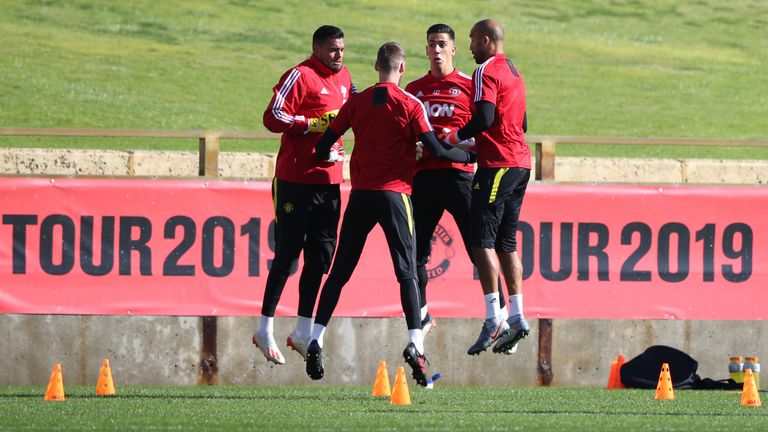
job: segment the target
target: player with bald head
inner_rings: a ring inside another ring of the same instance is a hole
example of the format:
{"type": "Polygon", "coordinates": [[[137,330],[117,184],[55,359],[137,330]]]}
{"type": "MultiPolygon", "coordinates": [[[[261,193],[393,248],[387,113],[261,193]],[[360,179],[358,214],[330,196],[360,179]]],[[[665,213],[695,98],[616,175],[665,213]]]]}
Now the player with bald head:
{"type": "MultiPolygon", "coordinates": [[[[427,287],[430,273],[426,267],[430,262],[435,229],[446,211],[453,217],[469,255],[472,260],[470,244],[470,216],[472,180],[474,172],[474,165],[454,163],[438,158],[426,151],[417,162],[412,194],[416,235],[416,249],[417,269],[421,306],[422,329],[425,335],[433,329],[436,321],[429,312],[427,301],[427,287]]],[[[433,127],[438,131],[455,129],[465,125],[472,115],[471,78],[454,67],[454,58],[456,50],[454,29],[447,24],[437,23],[426,29],[426,46],[425,53],[429,61],[430,68],[425,75],[409,83],[404,89],[423,103],[433,127]]],[[[503,316],[507,311],[504,296],[500,295],[499,299],[503,316]]],[[[474,144],[474,138],[465,143],[470,149],[474,144]]]]}
{"type": "Polygon", "coordinates": [[[517,252],[516,235],[523,199],[530,176],[531,153],[523,135],[527,129],[526,100],[524,81],[517,67],[506,57],[504,49],[504,31],[500,23],[492,18],[476,22],[470,32],[470,50],[478,66],[472,77],[473,116],[465,126],[447,133],[443,139],[452,144],[475,137],[478,167],[473,180],[471,212],[472,224],[471,245],[485,299],[486,317],[478,339],[468,350],[469,355],[478,354],[494,344],[493,351],[499,353],[515,349],[518,342],[530,333],[529,326],[523,315],[522,286],[522,264],[517,252]],[[508,319],[504,319],[499,306],[499,288],[498,279],[501,271],[510,295],[508,319]]]}

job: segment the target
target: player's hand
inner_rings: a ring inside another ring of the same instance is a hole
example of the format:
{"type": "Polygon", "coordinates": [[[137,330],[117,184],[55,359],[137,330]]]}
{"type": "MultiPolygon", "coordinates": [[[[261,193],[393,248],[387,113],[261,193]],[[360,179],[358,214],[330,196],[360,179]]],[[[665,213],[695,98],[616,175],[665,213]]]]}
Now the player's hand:
{"type": "Polygon", "coordinates": [[[421,141],[417,141],[416,144],[416,158],[417,162],[419,160],[423,157],[424,147],[423,149],[423,144],[421,141]]]}
{"type": "Polygon", "coordinates": [[[475,152],[476,150],[476,143],[474,137],[470,138],[462,141],[455,145],[457,147],[468,152],[475,152]]]}
{"type": "Polygon", "coordinates": [[[337,162],[343,162],[344,160],[344,155],[343,151],[341,152],[338,150],[330,150],[327,160],[325,161],[334,163],[337,162]]]}
{"type": "Polygon", "coordinates": [[[328,153],[324,154],[320,153],[316,154],[316,159],[321,161],[334,163],[337,162],[343,162],[345,154],[344,148],[338,143],[334,143],[328,153]]]}
{"type": "Polygon", "coordinates": [[[320,117],[316,117],[307,119],[307,128],[304,134],[313,133],[321,133],[325,131],[333,120],[338,114],[338,110],[335,110],[327,112],[320,117]]]}
{"type": "Polygon", "coordinates": [[[459,144],[460,140],[458,136],[458,129],[443,128],[442,133],[438,136],[440,140],[452,145],[459,144]]]}

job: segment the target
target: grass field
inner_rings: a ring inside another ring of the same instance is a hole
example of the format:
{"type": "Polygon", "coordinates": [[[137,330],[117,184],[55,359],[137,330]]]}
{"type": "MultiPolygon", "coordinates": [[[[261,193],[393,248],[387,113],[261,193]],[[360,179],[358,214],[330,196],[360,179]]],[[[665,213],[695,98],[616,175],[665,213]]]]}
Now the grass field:
{"type": "Polygon", "coordinates": [[[322,431],[331,430],[404,430],[409,431],[442,430],[607,431],[715,431],[734,430],[749,431],[766,430],[766,407],[740,407],[738,392],[712,391],[677,391],[675,401],[656,401],[653,390],[614,390],[579,388],[473,388],[439,387],[433,390],[411,389],[412,406],[391,406],[386,399],[371,398],[369,388],[291,387],[236,387],[118,388],[118,396],[111,398],[96,397],[92,387],[67,387],[67,400],[62,402],[43,401],[44,388],[20,387],[0,387],[0,430],[225,430],[229,431],[280,430],[322,431]]]}
{"type": "MultiPolygon", "coordinates": [[[[261,116],[279,75],[309,55],[311,34],[318,25],[332,22],[346,30],[346,62],[358,87],[364,88],[377,80],[371,64],[377,47],[386,40],[401,41],[409,55],[405,80],[415,79],[429,69],[424,54],[424,30],[434,22],[447,22],[457,29],[457,66],[468,73],[475,69],[468,48],[468,30],[477,19],[497,17],[506,27],[508,53],[519,66],[527,81],[530,134],[543,135],[651,136],[765,139],[768,122],[768,38],[763,37],[768,21],[768,3],[761,0],[716,1],[556,0],[543,3],[531,0],[507,2],[442,0],[437,8],[415,0],[373,1],[248,1],[186,2],[181,0],[116,2],[107,0],[23,0],[4,3],[0,21],[0,127],[63,127],[238,130],[262,130],[261,116]]],[[[557,154],[687,157],[768,158],[768,149],[726,149],[635,147],[560,146],[557,154]]],[[[122,146],[195,149],[196,142],[154,141],[65,140],[2,138],[0,145],[85,147],[122,146]]],[[[223,150],[276,150],[276,143],[226,142],[223,150]]]]}

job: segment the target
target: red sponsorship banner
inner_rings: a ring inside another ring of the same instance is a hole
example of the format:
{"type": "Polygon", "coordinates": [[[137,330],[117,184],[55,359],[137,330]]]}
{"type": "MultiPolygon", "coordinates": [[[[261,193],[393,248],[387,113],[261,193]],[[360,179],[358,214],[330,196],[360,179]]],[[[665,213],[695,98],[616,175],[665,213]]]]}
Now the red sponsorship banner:
{"type": "MultiPolygon", "coordinates": [[[[0,178],[0,313],[57,314],[215,315],[259,315],[264,286],[274,247],[272,236],[273,210],[269,183],[199,180],[0,178]]],[[[525,311],[528,317],[610,319],[763,319],[768,317],[768,248],[768,187],[561,185],[531,183],[526,196],[517,240],[524,264],[525,311]]],[[[452,219],[446,215],[434,233],[433,255],[428,267],[430,276],[429,301],[433,314],[445,317],[483,317],[482,291],[452,219]]],[[[382,231],[377,226],[368,238],[360,263],[344,291],[336,311],[336,316],[369,317],[402,316],[398,287],[382,231]]],[[[280,316],[296,314],[298,277],[290,277],[277,312],[280,316]]],[[[343,186],[342,200],[346,204],[349,188],[343,186]]]]}

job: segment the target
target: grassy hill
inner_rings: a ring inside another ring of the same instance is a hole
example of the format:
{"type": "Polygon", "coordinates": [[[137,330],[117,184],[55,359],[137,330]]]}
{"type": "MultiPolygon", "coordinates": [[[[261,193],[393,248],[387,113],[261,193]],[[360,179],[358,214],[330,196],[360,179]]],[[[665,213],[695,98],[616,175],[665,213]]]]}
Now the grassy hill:
{"type": "MultiPolygon", "coordinates": [[[[314,28],[330,22],[346,31],[346,63],[359,89],[377,81],[372,65],[377,47],[388,39],[402,43],[408,54],[406,80],[415,79],[429,69],[424,53],[426,27],[437,22],[446,22],[457,30],[457,66],[469,74],[475,67],[468,49],[468,32],[473,22],[486,17],[498,18],[506,28],[506,50],[527,79],[529,128],[531,134],[759,138],[768,138],[768,2],[756,0],[721,2],[714,0],[679,1],[595,0],[515,1],[445,0],[433,3],[409,0],[373,1],[199,1],[22,0],[3,3],[0,18],[0,127],[73,127],[169,129],[262,130],[261,117],[279,75],[308,56],[314,28]]],[[[92,145],[85,140],[2,139],[0,145],[92,145]]],[[[714,150],[692,149],[719,157],[768,157],[768,151],[729,149],[714,150]]],[[[253,141],[225,144],[225,149],[259,149],[253,141]]],[[[558,148],[558,154],[596,151],[584,146],[577,149],[558,148]]],[[[158,144],[132,141],[137,146],[158,144]]],[[[621,148],[620,152],[645,151],[621,148]]]]}

